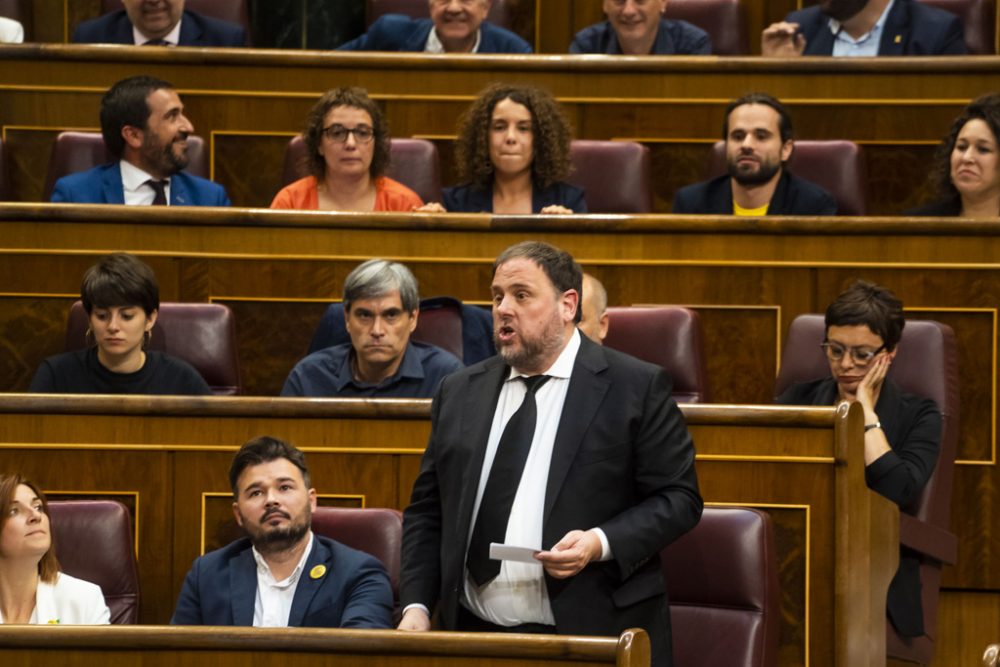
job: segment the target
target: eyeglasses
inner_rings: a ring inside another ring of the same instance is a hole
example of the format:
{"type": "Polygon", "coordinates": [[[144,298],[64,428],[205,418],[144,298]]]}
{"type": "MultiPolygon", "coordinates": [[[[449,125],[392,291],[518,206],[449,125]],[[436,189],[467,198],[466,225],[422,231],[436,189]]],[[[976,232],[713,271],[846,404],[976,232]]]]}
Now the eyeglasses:
{"type": "Polygon", "coordinates": [[[322,133],[331,141],[335,143],[346,143],[349,134],[353,134],[357,143],[368,143],[372,141],[374,137],[374,129],[366,125],[359,125],[353,128],[347,128],[339,124],[333,124],[330,126],[322,129],[322,133]]]}
{"type": "Polygon", "coordinates": [[[835,342],[824,341],[821,345],[830,361],[840,361],[849,352],[854,362],[861,365],[869,363],[882,351],[887,347],[884,344],[873,350],[868,348],[860,347],[847,347],[835,342]]]}

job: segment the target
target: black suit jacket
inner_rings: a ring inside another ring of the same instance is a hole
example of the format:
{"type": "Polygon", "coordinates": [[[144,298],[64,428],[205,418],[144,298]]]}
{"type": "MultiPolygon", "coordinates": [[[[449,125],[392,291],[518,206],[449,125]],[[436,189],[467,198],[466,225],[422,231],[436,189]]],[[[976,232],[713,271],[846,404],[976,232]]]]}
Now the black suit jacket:
{"type": "MultiPolygon", "coordinates": [[[[246,42],[244,29],[240,26],[185,10],[182,19],[178,46],[227,47],[243,47],[246,42]]],[[[73,43],[91,43],[134,44],[133,27],[125,11],[119,10],[79,24],[74,32],[72,39],[73,43]]]]}
{"type": "MultiPolygon", "coordinates": [[[[561,580],[545,577],[558,633],[612,635],[630,627],[643,627],[651,636],[655,665],[672,664],[665,583],[659,564],[659,551],[696,524],[703,508],[695,473],[693,444],[678,407],[670,396],[671,382],[662,369],[582,338],[554,444],[543,509],[543,547],[551,547],[571,530],[601,527],[608,539],[614,560],[591,563],[575,576],[561,580]]],[[[433,403],[431,436],[404,520],[400,598],[403,606],[420,602],[432,610],[439,606],[441,626],[454,630],[464,579],[466,551],[481,468],[501,386],[510,370],[498,356],[445,377],[433,403]]]]}
{"type": "MultiPolygon", "coordinates": [[[[837,202],[830,193],[814,184],[783,170],[777,186],[772,196],[767,215],[837,215],[837,202]]],[[[708,214],[733,215],[733,199],[731,177],[727,174],[714,179],[681,188],[675,195],[672,212],[682,214],[708,214]]]]}
{"type": "MultiPolygon", "coordinates": [[[[918,55],[961,55],[967,53],[960,19],[952,13],[920,3],[915,0],[896,0],[886,20],[880,40],[878,55],[883,56],[918,55]]],[[[799,24],[801,33],[807,41],[804,55],[829,56],[833,53],[834,37],[828,26],[829,18],[821,13],[819,6],[815,5],[789,14],[785,20],[799,24]]]]}

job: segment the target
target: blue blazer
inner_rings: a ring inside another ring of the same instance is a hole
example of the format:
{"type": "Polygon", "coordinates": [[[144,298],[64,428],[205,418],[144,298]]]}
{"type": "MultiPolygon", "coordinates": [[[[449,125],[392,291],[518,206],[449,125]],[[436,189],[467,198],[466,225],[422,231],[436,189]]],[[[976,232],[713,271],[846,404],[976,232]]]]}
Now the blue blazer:
{"type": "MultiPolygon", "coordinates": [[[[60,178],[56,183],[51,196],[51,202],[105,204],[124,204],[124,193],[119,162],[116,161],[81,172],[60,178]]],[[[230,201],[223,187],[211,181],[183,172],[179,172],[170,178],[170,206],[231,206],[230,201]]]]}
{"type": "MultiPolygon", "coordinates": [[[[685,21],[661,18],[656,38],[649,55],[709,55],[712,49],[711,40],[705,31],[685,21]]],[[[586,54],[591,53],[621,55],[622,51],[615,32],[609,21],[605,21],[585,28],[576,34],[569,48],[570,54],[586,54]]]]}
{"type": "MultiPolygon", "coordinates": [[[[179,46],[222,47],[241,47],[246,45],[245,30],[240,26],[189,11],[183,11],[179,41],[179,46]]],[[[91,43],[134,44],[133,26],[124,10],[119,10],[79,24],[75,30],[72,39],[73,43],[91,43]]]]}
{"type": "MultiPolygon", "coordinates": [[[[389,578],[383,565],[376,558],[314,533],[314,544],[297,584],[289,616],[289,627],[368,628],[391,628],[393,599],[389,578]],[[325,566],[321,574],[316,570],[316,566],[325,566]]],[[[257,568],[248,537],[197,558],[185,579],[171,623],[175,625],[203,625],[252,626],[257,588],[257,568]]]]}
{"type": "MultiPolygon", "coordinates": [[[[340,46],[337,50],[423,52],[433,24],[430,18],[414,19],[398,14],[386,14],[377,19],[369,28],[368,32],[340,46]]],[[[532,53],[532,47],[519,36],[505,29],[485,21],[480,25],[481,39],[478,53],[532,53]]]]}
{"type": "MultiPolygon", "coordinates": [[[[769,204],[768,215],[782,215],[821,216],[837,214],[837,203],[832,195],[815,184],[795,176],[784,169],[769,204]]],[[[674,199],[672,212],[680,214],[705,214],[732,215],[734,210],[731,177],[727,174],[711,180],[684,187],[677,191],[674,199]]]]}
{"type": "MultiPolygon", "coordinates": [[[[448,212],[462,212],[469,213],[492,212],[493,194],[492,185],[484,189],[467,184],[443,189],[443,205],[448,212]]],[[[575,213],[588,213],[583,189],[564,182],[556,182],[547,188],[541,189],[533,187],[532,200],[532,212],[539,213],[543,207],[551,205],[560,205],[570,209],[575,213]]]]}
{"type": "MultiPolygon", "coordinates": [[[[922,4],[914,0],[896,0],[887,17],[882,33],[878,52],[880,56],[919,55],[959,55],[968,53],[965,46],[961,21],[957,16],[949,12],[922,4]]],[[[799,24],[801,32],[807,41],[804,55],[833,55],[834,37],[828,26],[829,18],[820,12],[820,7],[816,5],[789,14],[785,20],[799,24]]]]}

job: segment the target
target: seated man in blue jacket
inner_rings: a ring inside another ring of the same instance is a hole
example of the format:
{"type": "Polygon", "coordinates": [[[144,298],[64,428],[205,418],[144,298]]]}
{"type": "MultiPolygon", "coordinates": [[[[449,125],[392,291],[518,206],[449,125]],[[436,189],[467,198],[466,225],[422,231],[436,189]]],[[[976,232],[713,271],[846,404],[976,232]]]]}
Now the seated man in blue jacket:
{"type": "Polygon", "coordinates": [[[588,27],[577,33],[569,49],[570,53],[590,53],[636,55],[705,55],[711,53],[711,40],[706,32],[690,23],[679,20],[668,20],[662,16],[669,0],[603,0],[603,10],[608,20],[588,27]]]}
{"type": "Polygon", "coordinates": [[[429,0],[430,18],[414,19],[399,14],[389,14],[382,16],[371,25],[367,33],[339,47],[340,50],[424,52],[429,53],[531,53],[532,49],[528,43],[512,32],[491,24],[485,20],[490,10],[491,0],[429,0]]]}
{"type": "Polygon", "coordinates": [[[791,119],[786,107],[767,93],[751,93],[731,102],[726,108],[723,132],[728,173],[712,180],[683,187],[675,194],[673,213],[751,216],[778,215],[837,215],[837,203],[833,196],[818,186],[791,174],[785,166],[794,149],[791,119]]]}
{"type": "Polygon", "coordinates": [[[72,39],[73,43],[105,43],[135,45],[222,47],[241,47],[245,45],[245,30],[240,26],[184,10],[185,0],[122,0],[125,8],[81,23],[75,29],[72,39]]]}
{"type": "Polygon", "coordinates": [[[234,458],[228,473],[234,496],[233,513],[249,536],[196,559],[186,577],[171,623],[178,625],[226,625],[266,627],[388,628],[392,618],[393,594],[385,568],[376,558],[311,532],[311,518],[317,502],[303,453],[284,441],[263,435],[244,444],[234,458]]]}
{"type": "Polygon", "coordinates": [[[819,56],[836,56],[962,55],[966,52],[961,21],[955,14],[913,0],[823,0],[818,4],[789,14],[784,21],[772,24],[762,32],[762,54],[766,56],[791,57],[802,55],[819,56]]]}
{"type": "Polygon", "coordinates": [[[192,206],[230,206],[230,201],[223,187],[208,180],[182,172],[189,162],[187,138],[195,130],[184,114],[183,105],[172,84],[149,76],[134,76],[118,82],[102,97],[100,116],[102,133],[106,147],[117,161],[63,177],[56,182],[51,198],[52,202],[107,204],[192,206]]]}

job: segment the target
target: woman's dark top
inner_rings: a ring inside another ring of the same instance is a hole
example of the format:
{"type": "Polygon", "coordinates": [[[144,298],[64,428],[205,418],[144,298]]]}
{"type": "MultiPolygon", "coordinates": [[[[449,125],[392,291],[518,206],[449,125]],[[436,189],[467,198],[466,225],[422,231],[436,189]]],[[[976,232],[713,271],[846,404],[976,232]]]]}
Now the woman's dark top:
{"type": "Polygon", "coordinates": [[[96,346],[87,349],[64,353],[48,358],[39,366],[29,388],[31,393],[189,395],[211,395],[212,391],[202,377],[194,368],[184,361],[158,351],[147,351],[145,362],[142,368],[132,373],[116,373],[105,368],[98,359],[96,346]]]}
{"type": "MultiPolygon", "coordinates": [[[[493,194],[492,183],[487,189],[468,184],[443,189],[443,205],[448,212],[463,212],[468,213],[493,212],[493,194]]],[[[558,205],[571,209],[575,213],[587,213],[587,208],[583,189],[564,182],[557,182],[544,189],[533,187],[532,200],[532,213],[539,213],[545,206],[558,205]]]]}
{"type": "Polygon", "coordinates": [[[927,217],[957,217],[962,215],[962,205],[960,197],[956,196],[954,197],[937,201],[908,210],[903,213],[904,216],[927,217]]]}
{"type": "MultiPolygon", "coordinates": [[[[942,424],[940,412],[934,401],[903,392],[896,384],[887,379],[883,384],[875,409],[891,450],[866,466],[865,475],[868,486],[912,514],[913,506],[934,470],[939,454],[942,424]]],[[[919,636],[924,634],[923,618],[920,594],[919,555],[915,552],[902,547],[899,567],[889,587],[887,605],[888,616],[901,636],[919,636]]],[[[776,403],[790,405],[835,405],[838,395],[836,381],[831,377],[820,380],[794,384],[776,399],[776,403]]]]}

